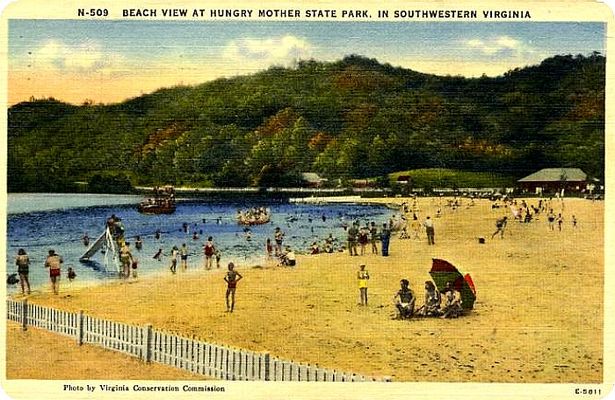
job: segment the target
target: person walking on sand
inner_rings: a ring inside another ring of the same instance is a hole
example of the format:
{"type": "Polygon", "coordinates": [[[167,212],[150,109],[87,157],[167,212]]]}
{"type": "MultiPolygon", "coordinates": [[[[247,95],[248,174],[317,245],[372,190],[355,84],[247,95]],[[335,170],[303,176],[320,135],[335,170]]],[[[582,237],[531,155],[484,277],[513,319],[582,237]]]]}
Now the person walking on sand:
{"type": "Polygon", "coordinates": [[[564,222],[564,219],[561,213],[559,213],[557,217],[558,230],[561,232],[562,230],[562,226],[564,222]]]}
{"type": "Polygon", "coordinates": [[[57,295],[59,292],[59,282],[61,274],[61,266],[63,263],[63,258],[54,252],[56,250],[50,249],[44,265],[49,269],[49,273],[50,277],[52,292],[57,295]]]}
{"type": "Polygon", "coordinates": [[[577,229],[577,220],[575,215],[572,215],[572,224],[573,228],[577,229]]]}
{"type": "Polygon", "coordinates": [[[183,243],[180,251],[181,265],[183,271],[185,272],[187,269],[188,249],[186,243],[183,243]]]}
{"type": "Polygon", "coordinates": [[[228,265],[228,270],[223,280],[227,283],[226,300],[227,312],[233,312],[235,304],[235,295],[237,283],[244,277],[240,274],[234,270],[234,263],[230,262],[228,265]],[[230,297],[230,302],[228,301],[230,297]]]}
{"type": "Polygon", "coordinates": [[[213,237],[209,236],[203,248],[205,257],[205,268],[209,270],[210,269],[212,268],[213,264],[213,257],[215,253],[215,247],[213,243],[213,237]]]}
{"type": "Polygon", "coordinates": [[[423,224],[426,230],[426,234],[428,242],[428,245],[435,245],[435,231],[434,227],[433,220],[431,220],[430,216],[427,216],[426,219],[423,224]]]}
{"type": "Polygon", "coordinates": [[[27,294],[30,294],[31,292],[29,280],[29,268],[30,262],[29,257],[24,249],[20,248],[18,251],[18,254],[16,258],[16,263],[20,280],[22,294],[26,294],[26,287],[27,289],[27,294]]]}
{"type": "Polygon", "coordinates": [[[507,216],[505,216],[501,218],[496,220],[496,231],[492,234],[491,239],[492,239],[499,233],[500,233],[500,237],[503,238],[505,229],[507,224],[507,216]]]}
{"type": "Polygon", "coordinates": [[[380,235],[382,249],[381,247],[381,255],[385,257],[389,257],[389,246],[391,234],[390,225],[388,228],[387,223],[383,223],[383,227],[382,227],[380,235]]]}
{"type": "Polygon", "coordinates": [[[366,265],[362,264],[358,272],[357,271],[358,284],[360,292],[360,305],[367,306],[368,302],[368,295],[367,291],[368,287],[369,274],[367,270],[365,270],[366,265]]]}

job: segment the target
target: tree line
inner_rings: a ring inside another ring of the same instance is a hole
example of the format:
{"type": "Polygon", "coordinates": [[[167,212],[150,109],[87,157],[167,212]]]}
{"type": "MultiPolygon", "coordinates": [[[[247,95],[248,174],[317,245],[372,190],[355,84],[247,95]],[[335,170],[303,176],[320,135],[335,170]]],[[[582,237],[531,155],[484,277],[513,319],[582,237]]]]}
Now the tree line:
{"type": "Polygon", "coordinates": [[[8,191],[75,191],[75,182],[93,182],[97,190],[104,190],[100,182],[128,182],[134,185],[266,186],[300,186],[302,172],[317,172],[332,182],[346,182],[352,179],[378,177],[397,171],[431,168],[489,172],[518,178],[544,167],[578,167],[594,177],[604,177],[604,145],[605,57],[595,52],[588,55],[559,55],[544,60],[538,65],[512,70],[501,76],[473,78],[424,74],[353,54],[335,62],[301,61],[293,68],[273,67],[252,75],[217,80],[195,86],[179,86],[163,89],[116,104],[67,104],[54,99],[35,99],[14,105],[8,111],[8,191]]]}

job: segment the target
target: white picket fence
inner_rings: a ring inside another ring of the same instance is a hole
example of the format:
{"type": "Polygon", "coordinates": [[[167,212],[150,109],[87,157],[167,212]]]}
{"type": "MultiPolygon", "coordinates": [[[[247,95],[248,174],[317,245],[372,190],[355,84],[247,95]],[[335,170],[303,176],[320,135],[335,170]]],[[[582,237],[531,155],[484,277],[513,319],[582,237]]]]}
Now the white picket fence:
{"type": "Polygon", "coordinates": [[[139,326],[126,324],[85,315],[82,311],[75,313],[28,303],[27,300],[19,301],[7,299],[7,319],[21,324],[23,329],[32,326],[74,338],[79,344],[88,343],[136,357],[147,362],[154,362],[186,370],[192,373],[210,376],[222,380],[306,381],[325,382],[391,381],[390,377],[377,378],[351,373],[347,373],[312,365],[282,359],[272,356],[268,353],[257,352],[204,342],[153,329],[151,325],[139,326]]]}

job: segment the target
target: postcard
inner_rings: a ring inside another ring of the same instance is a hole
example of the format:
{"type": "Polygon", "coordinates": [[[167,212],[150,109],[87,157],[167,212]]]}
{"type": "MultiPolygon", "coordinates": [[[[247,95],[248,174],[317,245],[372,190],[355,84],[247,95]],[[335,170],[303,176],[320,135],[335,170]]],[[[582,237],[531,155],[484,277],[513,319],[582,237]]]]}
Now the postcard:
{"type": "Polygon", "coordinates": [[[2,12],[2,134],[1,243],[6,277],[2,353],[2,389],[6,398],[248,398],[252,399],[505,397],[511,398],[598,399],[613,395],[613,335],[612,208],[609,204],[612,95],[613,10],[606,4],[589,1],[523,2],[314,1],[306,2],[91,1],[51,2],[21,0],[6,4],[2,12]]]}

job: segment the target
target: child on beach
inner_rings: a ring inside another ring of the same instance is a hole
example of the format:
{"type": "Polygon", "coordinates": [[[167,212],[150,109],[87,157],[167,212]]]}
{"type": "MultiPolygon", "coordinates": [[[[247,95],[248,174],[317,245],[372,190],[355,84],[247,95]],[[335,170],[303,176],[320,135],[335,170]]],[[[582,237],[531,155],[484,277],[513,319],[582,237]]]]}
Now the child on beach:
{"type": "Polygon", "coordinates": [[[223,280],[227,283],[226,300],[227,312],[233,312],[235,303],[235,298],[236,286],[239,280],[243,278],[241,274],[240,274],[234,270],[234,265],[231,261],[228,265],[228,271],[223,280]],[[231,300],[229,304],[229,296],[231,300]]]}
{"type": "Polygon", "coordinates": [[[71,282],[76,278],[76,274],[72,267],[69,267],[67,271],[67,277],[69,281],[70,282],[71,282]]]}
{"type": "Polygon", "coordinates": [[[132,266],[131,264],[132,270],[132,277],[136,279],[137,278],[138,260],[133,257],[132,266]]]}
{"type": "Polygon", "coordinates": [[[366,265],[362,264],[357,274],[358,284],[360,292],[360,305],[367,306],[368,300],[367,292],[368,286],[369,274],[367,270],[365,270],[366,265]]]}

